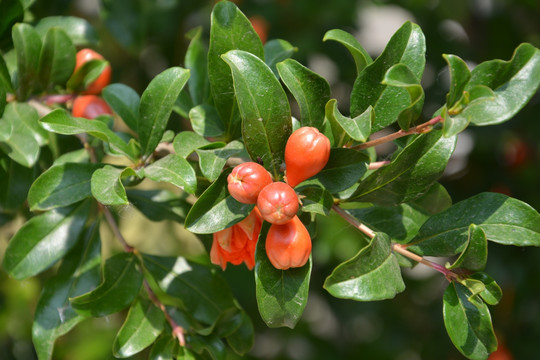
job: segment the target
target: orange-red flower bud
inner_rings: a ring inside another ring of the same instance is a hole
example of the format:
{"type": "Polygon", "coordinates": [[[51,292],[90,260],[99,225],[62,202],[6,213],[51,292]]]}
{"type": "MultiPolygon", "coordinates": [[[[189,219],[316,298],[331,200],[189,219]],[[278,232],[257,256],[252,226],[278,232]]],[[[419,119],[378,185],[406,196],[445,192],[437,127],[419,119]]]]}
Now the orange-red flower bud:
{"type": "Polygon", "coordinates": [[[282,182],[273,182],[262,189],[257,200],[257,206],[264,220],[265,220],[273,224],[283,224],[291,220],[297,213],[299,206],[298,196],[292,187],[282,182]]]}
{"type": "Polygon", "coordinates": [[[257,202],[257,198],[260,192],[264,187],[272,182],[271,174],[262,166],[254,162],[246,162],[236,166],[228,176],[228,189],[231,196],[241,203],[254,204],[257,202]]]}
{"type": "Polygon", "coordinates": [[[311,238],[306,228],[296,215],[292,220],[282,225],[276,224],[272,224],[267,235],[265,246],[268,258],[275,268],[284,270],[304,266],[308,260],[312,247],[311,238]]]}

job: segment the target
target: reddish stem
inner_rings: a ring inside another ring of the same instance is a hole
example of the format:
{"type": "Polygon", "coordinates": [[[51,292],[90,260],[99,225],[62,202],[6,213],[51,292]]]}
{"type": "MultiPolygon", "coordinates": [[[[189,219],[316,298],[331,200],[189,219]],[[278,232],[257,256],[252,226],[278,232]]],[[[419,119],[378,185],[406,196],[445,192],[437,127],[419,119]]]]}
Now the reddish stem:
{"type": "Polygon", "coordinates": [[[351,149],[360,150],[386,143],[405,136],[415,134],[419,134],[426,133],[432,130],[433,126],[438,123],[443,121],[442,116],[438,116],[424,123],[410,129],[406,131],[400,130],[394,133],[369,141],[365,143],[350,147],[351,149]]]}

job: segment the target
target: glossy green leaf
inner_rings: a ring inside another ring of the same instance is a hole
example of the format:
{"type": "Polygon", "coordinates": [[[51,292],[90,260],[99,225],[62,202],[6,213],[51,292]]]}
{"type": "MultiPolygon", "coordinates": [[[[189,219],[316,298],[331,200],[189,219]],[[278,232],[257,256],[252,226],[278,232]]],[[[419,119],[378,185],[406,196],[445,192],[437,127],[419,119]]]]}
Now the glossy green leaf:
{"type": "Polygon", "coordinates": [[[0,57],[0,88],[2,88],[7,92],[14,93],[13,87],[10,74],[4,58],[1,54],[0,57]]]}
{"type": "Polygon", "coordinates": [[[43,40],[43,44],[39,61],[39,73],[43,89],[48,89],[55,85],[63,85],[70,77],[75,67],[76,49],[66,32],[60,28],[56,27],[52,27],[47,32],[43,40]]]}
{"type": "Polygon", "coordinates": [[[8,35],[10,30],[14,24],[18,22],[23,20],[24,16],[24,8],[21,3],[21,1],[2,1],[0,10],[2,11],[2,15],[0,18],[0,39],[2,39],[8,35]]]}
{"type": "Polygon", "coordinates": [[[91,192],[95,199],[102,204],[107,205],[125,205],[129,204],[124,186],[122,183],[122,178],[126,176],[135,176],[136,174],[133,169],[128,167],[124,168],[117,168],[110,165],[105,165],[105,166],[95,171],[94,172],[91,178],[91,192]]]}
{"type": "Polygon", "coordinates": [[[61,165],[52,166],[39,176],[32,185],[28,193],[28,204],[31,211],[42,210],[48,210],[53,208],[67,206],[77,202],[86,198],[92,196],[90,183],[93,172],[101,167],[101,164],[79,163],[65,163],[61,165]]]}
{"type": "Polygon", "coordinates": [[[186,68],[190,70],[191,75],[188,81],[189,92],[194,105],[198,105],[204,103],[208,100],[210,92],[210,86],[208,78],[208,67],[207,54],[208,52],[206,47],[201,39],[202,31],[202,27],[199,27],[189,32],[188,35],[191,39],[185,55],[185,61],[184,61],[186,68]]]}
{"type": "Polygon", "coordinates": [[[0,152],[0,208],[2,212],[8,212],[17,210],[25,203],[29,189],[34,178],[34,169],[23,166],[12,160],[6,157],[4,159],[0,152]]]}
{"type": "Polygon", "coordinates": [[[95,81],[109,64],[107,60],[101,59],[93,59],[84,63],[75,71],[71,75],[66,84],[66,87],[70,90],[74,92],[81,92],[85,90],[89,85],[95,81]]]}
{"type": "Polygon", "coordinates": [[[253,54],[238,50],[232,50],[221,56],[231,68],[234,81],[234,87],[242,120],[242,134],[246,148],[252,159],[261,159],[265,167],[278,179],[280,172],[280,167],[284,159],[284,150],[286,142],[291,132],[292,126],[291,113],[287,97],[281,85],[267,65],[253,54]]]}
{"type": "Polygon", "coordinates": [[[69,301],[70,297],[77,296],[92,290],[100,283],[101,245],[101,240],[99,234],[99,223],[96,223],[85,231],[84,236],[66,256],[56,274],[45,283],[35,311],[32,333],[32,340],[39,359],[51,359],[55,340],[68,332],[86,317],[75,312],[69,301]]]}
{"type": "Polygon", "coordinates": [[[73,118],[64,110],[60,109],[56,109],[40,119],[41,125],[46,129],[53,132],[65,135],[73,135],[83,133],[87,133],[108,143],[113,150],[127,157],[134,162],[138,156],[137,151],[111,130],[110,130],[104,122],[82,118],[73,118]]]}
{"type": "Polygon", "coordinates": [[[332,148],[328,162],[324,168],[314,177],[303,182],[302,185],[315,184],[320,185],[332,194],[338,193],[351,187],[366,173],[367,169],[368,157],[362,153],[348,148],[332,148]]]}
{"type": "Polygon", "coordinates": [[[409,67],[401,62],[391,67],[386,73],[382,83],[386,85],[403,88],[407,90],[410,98],[410,105],[404,109],[399,113],[397,121],[401,129],[406,130],[418,119],[422,112],[425,97],[424,92],[419,80],[409,67]]]}
{"type": "Polygon", "coordinates": [[[394,298],[396,294],[403,291],[405,288],[397,259],[392,252],[391,243],[389,236],[383,233],[377,233],[375,237],[371,240],[370,244],[363,248],[352,258],[336,267],[330,276],[325,280],[324,287],[329,293],[338,298],[351,299],[358,301],[374,301],[394,298]],[[381,286],[381,279],[384,279],[384,286],[381,286]]]}
{"type": "Polygon", "coordinates": [[[429,133],[418,136],[405,147],[395,158],[391,163],[375,171],[362,181],[357,189],[350,199],[367,202],[372,202],[379,205],[389,206],[413,200],[421,196],[442,174],[455,147],[456,137],[448,138],[444,137],[441,131],[434,130],[429,133]]]}
{"type": "Polygon", "coordinates": [[[503,294],[502,290],[492,277],[485,273],[481,272],[476,272],[468,277],[475,280],[480,281],[484,284],[484,290],[479,293],[480,297],[489,305],[497,305],[501,299],[503,294]]]}
{"type": "Polygon", "coordinates": [[[476,296],[470,297],[471,293],[467,288],[460,284],[454,282],[449,285],[445,291],[443,299],[443,316],[446,329],[453,343],[462,354],[469,359],[476,360],[482,360],[486,359],[490,353],[496,350],[497,346],[497,340],[492,326],[490,313],[486,305],[476,296]]]}
{"type": "Polygon", "coordinates": [[[240,313],[241,318],[241,322],[238,328],[231,334],[226,337],[227,342],[230,347],[239,355],[244,355],[251,350],[254,344],[254,328],[251,320],[249,316],[242,310],[240,313]]]}
{"type": "Polygon", "coordinates": [[[208,74],[213,101],[225,126],[225,137],[227,141],[237,138],[240,134],[240,128],[241,122],[236,109],[236,101],[231,72],[230,68],[220,56],[231,50],[241,50],[249,52],[263,59],[264,55],[263,47],[260,39],[247,18],[234,3],[227,1],[217,2],[214,7],[211,16],[210,41],[208,55],[208,74]]]}
{"type": "Polygon", "coordinates": [[[203,136],[191,131],[184,131],[177,134],[173,142],[173,147],[178,156],[185,158],[188,156],[194,151],[199,148],[203,147],[211,143],[203,137],[203,136]]]}
{"type": "Polygon", "coordinates": [[[98,34],[91,24],[86,20],[80,17],[64,16],[51,16],[40,19],[36,26],[36,30],[41,34],[46,34],[49,29],[54,27],[61,28],[71,39],[74,45],[81,46],[98,43],[98,34]]]}
{"type": "Polygon", "coordinates": [[[162,311],[149,300],[143,299],[139,297],[131,306],[127,316],[114,341],[112,350],[115,357],[120,358],[125,358],[133,356],[152,344],[163,330],[165,322],[165,317],[162,311]]]}
{"type": "Polygon", "coordinates": [[[341,114],[337,106],[337,100],[332,99],[327,102],[325,109],[326,117],[330,122],[334,139],[334,147],[341,147],[347,143],[351,139],[360,142],[365,142],[368,138],[371,132],[371,125],[375,118],[375,114],[373,109],[370,105],[363,113],[352,119],[341,114]]]}
{"type": "Polygon", "coordinates": [[[308,300],[309,285],[312,267],[312,263],[311,256],[306,264],[299,268],[291,268],[287,270],[282,270],[274,268],[266,254],[264,239],[271,224],[265,222],[258,242],[255,257],[256,263],[254,271],[255,273],[256,295],[259,312],[263,320],[267,326],[272,328],[285,326],[290,328],[294,328],[300,319],[308,300]]]}
{"type": "Polygon", "coordinates": [[[162,72],[152,79],[152,80],[141,96],[139,111],[139,121],[137,127],[143,155],[147,156],[151,154],[157,146],[162,137],[167,125],[174,104],[184,86],[187,82],[190,75],[189,70],[178,67],[172,67],[162,72]]]}
{"type": "Polygon", "coordinates": [[[461,201],[444,211],[431,217],[426,221],[410,244],[410,250],[421,255],[451,256],[462,252],[465,248],[468,238],[468,231],[470,224],[476,224],[484,231],[487,239],[504,245],[525,246],[540,246],[540,214],[529,205],[519,200],[497,193],[482,193],[461,201]]]}
{"type": "Polygon", "coordinates": [[[181,223],[183,223],[187,213],[192,206],[186,201],[185,196],[179,196],[168,190],[146,190],[130,189],[126,191],[130,204],[132,204],[149,219],[153,221],[172,220],[181,223]]]}
{"type": "MultiPolygon", "coordinates": [[[[175,360],[177,354],[179,350],[179,345],[178,340],[165,332],[158,337],[151,349],[148,359],[151,360],[175,360]]],[[[182,359],[189,360],[193,360],[193,357],[183,356],[182,359]]],[[[185,348],[186,351],[191,352],[185,348]]]]}
{"type": "Polygon", "coordinates": [[[39,76],[39,62],[42,45],[41,38],[31,25],[21,23],[13,25],[12,32],[13,43],[17,57],[17,65],[19,86],[18,93],[21,98],[24,99],[37,88],[39,76]]]}
{"type": "Polygon", "coordinates": [[[310,126],[321,130],[325,115],[325,105],[330,99],[330,87],[327,81],[322,77],[293,59],[287,59],[277,64],[277,69],[282,80],[293,95],[299,105],[300,111],[300,119],[303,126],[310,126]]]}
{"type": "Polygon", "coordinates": [[[186,311],[197,320],[207,325],[214,325],[219,319],[225,310],[235,307],[234,300],[231,292],[226,282],[214,269],[191,262],[181,257],[176,258],[172,257],[163,257],[144,255],[144,263],[145,267],[154,278],[162,290],[181,301],[184,306],[186,311]]]}
{"type": "Polygon", "coordinates": [[[230,157],[238,154],[243,151],[244,148],[241,142],[235,140],[220,148],[206,150],[204,149],[195,150],[199,156],[199,162],[200,168],[203,174],[209,181],[213,181],[218,178],[227,161],[230,157]]]}
{"type": "Polygon", "coordinates": [[[35,275],[48,268],[62,258],[76,243],[78,237],[82,231],[90,211],[90,201],[85,201],[71,207],[55,209],[32,218],[23,225],[10,240],[3,261],[3,267],[11,276],[19,280],[35,275]]]}
{"type": "Polygon", "coordinates": [[[299,187],[295,189],[301,197],[301,207],[303,212],[310,212],[317,213],[323,215],[328,215],[331,209],[334,202],[331,193],[325,189],[320,187],[310,186],[304,187],[299,187]]]}
{"type": "Polygon", "coordinates": [[[7,119],[0,117],[0,142],[4,142],[8,141],[11,135],[13,129],[12,128],[12,122],[7,119]]]}
{"type": "Polygon", "coordinates": [[[277,78],[279,75],[276,65],[280,62],[291,57],[298,49],[290,44],[288,41],[280,39],[274,39],[267,41],[264,45],[264,56],[265,62],[272,71],[277,78]]]}
{"type": "Polygon", "coordinates": [[[419,26],[407,21],[391,38],[382,54],[372,63],[364,68],[355,81],[351,95],[351,117],[355,117],[363,113],[370,106],[374,107],[376,118],[372,126],[372,132],[377,131],[395,122],[402,111],[409,106],[410,98],[406,89],[400,87],[388,86],[382,83],[387,71],[395,64],[402,63],[408,66],[417,79],[421,79],[425,64],[425,38],[419,26]]]}
{"type": "Polygon", "coordinates": [[[458,101],[463,95],[464,90],[471,77],[470,71],[466,63],[462,59],[455,55],[447,54],[443,54],[443,57],[447,63],[449,71],[450,77],[450,88],[448,93],[446,97],[446,106],[450,108],[455,105],[458,101]]]}
{"type": "Polygon", "coordinates": [[[144,168],[144,176],[158,182],[167,182],[179,187],[189,193],[194,193],[197,186],[197,180],[195,171],[189,163],[182,157],[176,154],[169,154],[144,168]]]}
{"type": "Polygon", "coordinates": [[[225,130],[224,125],[215,107],[207,104],[202,104],[192,108],[189,112],[189,118],[192,125],[193,130],[198,134],[202,136],[211,137],[217,137],[223,135],[225,130]]]}
{"type": "Polygon", "coordinates": [[[39,124],[37,111],[26,103],[16,103],[12,102],[6,106],[1,123],[8,123],[11,125],[5,125],[11,129],[8,138],[0,142],[0,148],[11,158],[18,163],[29,168],[37,162],[40,152],[40,146],[45,144],[48,140],[47,133],[39,124]]]}
{"type": "Polygon", "coordinates": [[[471,73],[471,79],[464,90],[471,92],[480,86],[486,87],[492,90],[494,97],[481,97],[470,102],[458,116],[466,119],[475,125],[490,125],[502,123],[515,115],[531,98],[536,92],[540,84],[540,50],[527,43],[520,45],[515,51],[512,58],[508,61],[496,60],[487,61],[477,66],[471,73]]]}
{"type": "Polygon", "coordinates": [[[226,360],[227,356],[227,353],[225,345],[223,341],[215,335],[205,336],[196,335],[190,338],[190,344],[194,352],[202,355],[202,357],[209,357],[214,360],[226,360]]]}
{"type": "Polygon", "coordinates": [[[339,29],[333,29],[326,32],[323,38],[323,41],[333,40],[341,44],[346,47],[351,54],[355,62],[358,75],[368,64],[369,66],[373,61],[368,53],[356,39],[354,36],[347,32],[339,29]]]}
{"type": "Polygon", "coordinates": [[[67,152],[61,155],[54,161],[52,166],[61,165],[68,163],[90,163],[90,157],[87,150],[83,148],[73,151],[67,152]]]}
{"type": "Polygon", "coordinates": [[[227,189],[227,176],[232,170],[228,169],[223,171],[219,178],[210,185],[198,199],[192,207],[185,220],[185,228],[191,232],[202,234],[209,234],[229,227],[240,221],[244,218],[251,212],[253,205],[240,203],[230,196],[227,189]]]}
{"type": "Polygon", "coordinates": [[[473,224],[471,224],[468,229],[468,237],[465,249],[451,266],[447,267],[450,269],[461,268],[473,271],[480,271],[485,268],[487,261],[488,245],[486,235],[480,226],[473,224]]]}
{"type": "Polygon", "coordinates": [[[134,131],[137,132],[137,125],[139,121],[139,108],[140,98],[136,91],[126,85],[120,83],[116,83],[107,86],[103,89],[101,94],[104,100],[106,101],[113,111],[119,115],[127,126],[134,131]]]}
{"type": "Polygon", "coordinates": [[[71,305],[78,313],[85,316],[100,317],[112,314],[127,308],[137,297],[141,288],[143,280],[143,276],[138,267],[138,262],[136,257],[131,253],[119,253],[107,259],[103,267],[102,274],[102,280],[99,286],[90,292],[74,297],[70,298],[71,305]]]}
{"type": "Polygon", "coordinates": [[[407,243],[415,236],[422,225],[429,217],[428,213],[419,207],[408,204],[400,204],[400,205],[389,207],[377,206],[375,205],[348,210],[352,215],[373,230],[383,232],[390,236],[392,240],[401,243],[407,243]]]}
{"type": "Polygon", "coordinates": [[[415,205],[428,213],[428,214],[433,215],[440,212],[445,210],[452,205],[452,200],[447,190],[440,183],[436,182],[431,186],[427,192],[423,194],[420,198],[415,199],[410,205],[415,205]]]}

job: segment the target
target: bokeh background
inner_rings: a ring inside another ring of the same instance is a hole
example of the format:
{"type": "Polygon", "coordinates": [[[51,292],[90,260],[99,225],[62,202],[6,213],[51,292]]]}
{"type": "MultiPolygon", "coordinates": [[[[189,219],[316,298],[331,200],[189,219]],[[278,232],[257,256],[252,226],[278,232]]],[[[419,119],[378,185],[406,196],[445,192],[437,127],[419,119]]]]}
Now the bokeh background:
{"type": "MultiPolygon", "coordinates": [[[[391,35],[405,20],[412,20],[421,26],[427,40],[427,65],[422,81],[426,94],[424,116],[426,121],[444,101],[449,79],[442,53],[456,54],[472,66],[486,60],[497,58],[508,60],[517,46],[524,41],[540,47],[540,2],[536,0],[403,0],[397,1],[339,0],[237,0],[237,4],[247,16],[255,19],[269,38],[283,38],[299,49],[293,57],[326,78],[343,112],[347,113],[349,95],[355,76],[354,62],[345,49],[337,43],[321,42],[326,30],[340,28],[353,34],[374,58],[380,53],[391,35]]],[[[404,270],[406,291],[390,301],[364,303],[335,299],[322,289],[323,281],[336,264],[353,256],[361,246],[360,235],[336,216],[320,219],[313,251],[314,265],[309,302],[303,317],[296,329],[268,329],[260,319],[255,301],[253,274],[244,267],[229,267],[224,273],[240,302],[252,316],[256,331],[255,346],[246,359],[387,359],[406,360],[463,358],[453,347],[446,333],[442,319],[442,294],[447,281],[429,269],[404,270]]],[[[151,78],[169,66],[182,65],[188,42],[185,32],[200,25],[208,36],[210,14],[214,1],[194,0],[36,0],[25,18],[31,22],[46,16],[69,15],[84,17],[96,27],[102,41],[94,47],[112,63],[113,81],[128,84],[141,93],[151,78]]],[[[457,149],[441,181],[456,202],[483,191],[501,192],[523,200],[540,211],[540,95],[536,94],[531,101],[513,120],[498,126],[468,129],[460,135],[457,149]]],[[[540,249],[506,247],[490,244],[487,270],[504,290],[503,302],[491,309],[494,324],[500,343],[508,352],[504,359],[535,359],[540,357],[540,249]]],[[[44,282],[53,272],[20,282],[8,278],[4,272],[0,272],[0,359],[30,360],[35,358],[30,338],[33,310],[44,282]]],[[[174,223],[151,223],[130,207],[120,212],[123,230],[129,242],[151,252],[175,254],[196,254],[204,249],[203,244],[174,223]]],[[[58,341],[54,359],[94,360],[111,358],[112,341],[125,313],[104,318],[87,320],[58,341]]],[[[21,219],[0,220],[0,257],[10,237],[22,223],[21,219]]],[[[176,116],[169,125],[177,130],[186,128],[188,122],[176,116]]],[[[147,358],[142,354],[137,359],[147,358]]]]}

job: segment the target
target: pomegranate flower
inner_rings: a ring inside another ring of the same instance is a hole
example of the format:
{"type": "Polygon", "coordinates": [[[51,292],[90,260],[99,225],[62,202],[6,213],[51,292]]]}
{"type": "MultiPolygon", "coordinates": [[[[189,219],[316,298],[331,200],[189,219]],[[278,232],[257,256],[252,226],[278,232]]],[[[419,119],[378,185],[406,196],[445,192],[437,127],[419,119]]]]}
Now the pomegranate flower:
{"type": "Polygon", "coordinates": [[[224,271],[228,262],[234,265],[238,265],[244,262],[249,270],[253,269],[255,262],[255,252],[257,241],[259,236],[263,221],[259,211],[256,206],[251,213],[244,219],[238,223],[230,227],[213,234],[213,242],[210,254],[212,264],[220,265],[224,271]]]}

